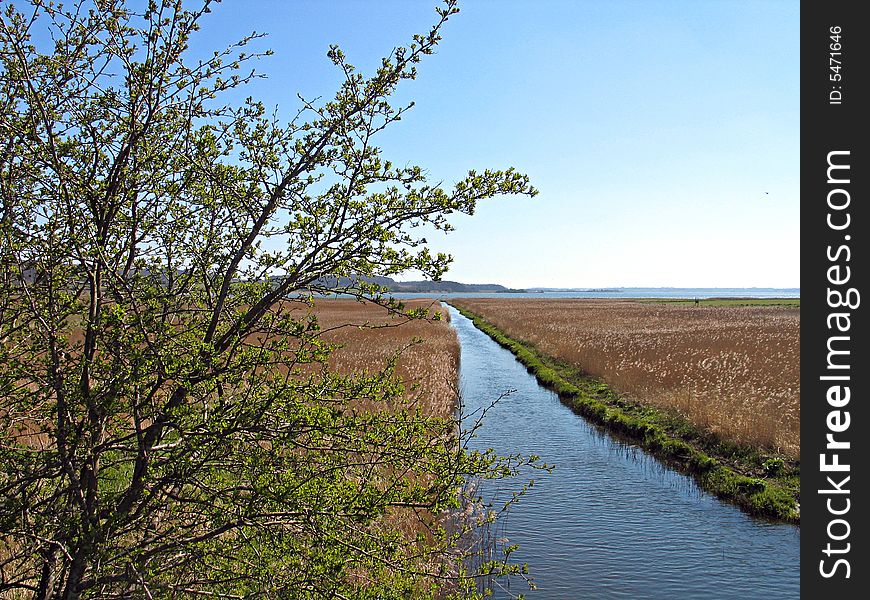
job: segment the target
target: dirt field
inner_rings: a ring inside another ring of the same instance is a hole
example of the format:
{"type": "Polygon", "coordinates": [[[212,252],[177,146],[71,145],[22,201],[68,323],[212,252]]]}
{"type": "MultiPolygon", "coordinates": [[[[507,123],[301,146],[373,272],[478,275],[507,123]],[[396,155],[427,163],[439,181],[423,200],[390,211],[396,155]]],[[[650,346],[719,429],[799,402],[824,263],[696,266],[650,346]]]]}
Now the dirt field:
{"type": "Polygon", "coordinates": [[[636,400],[680,412],[697,426],[714,431],[726,439],[776,449],[794,458],[800,457],[800,308],[784,306],[705,306],[647,303],[619,300],[557,299],[461,299],[453,300],[455,304],[480,315],[512,337],[534,344],[542,353],[579,367],[636,400]]]}

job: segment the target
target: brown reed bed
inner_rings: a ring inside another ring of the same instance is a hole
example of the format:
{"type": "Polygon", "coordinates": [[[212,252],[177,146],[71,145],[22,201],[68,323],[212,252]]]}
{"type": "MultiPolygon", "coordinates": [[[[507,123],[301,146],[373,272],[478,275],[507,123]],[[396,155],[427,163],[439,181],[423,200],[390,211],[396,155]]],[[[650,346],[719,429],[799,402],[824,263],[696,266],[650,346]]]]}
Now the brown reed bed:
{"type": "MultiPolygon", "coordinates": [[[[424,415],[449,421],[453,419],[457,400],[459,357],[459,344],[455,331],[449,326],[449,314],[436,301],[422,299],[405,302],[405,309],[426,308],[433,314],[438,311],[440,319],[408,319],[369,302],[360,302],[350,299],[334,299],[318,298],[312,308],[304,303],[292,303],[295,318],[304,319],[310,314],[316,315],[323,340],[337,346],[328,359],[327,368],[346,375],[376,375],[395,357],[395,374],[403,381],[405,392],[402,399],[392,407],[356,405],[361,410],[419,409],[424,415]]],[[[390,508],[386,516],[371,526],[400,532],[412,548],[414,539],[421,534],[430,539],[430,527],[443,520],[444,516],[431,514],[427,509],[390,508]]],[[[45,432],[33,423],[33,427],[22,427],[18,442],[39,447],[49,444],[45,432]]],[[[437,572],[444,557],[438,553],[420,566],[437,572]]],[[[7,549],[0,549],[0,579],[4,576],[2,563],[7,559],[7,549]]],[[[74,329],[71,338],[72,342],[80,342],[81,332],[74,329]]],[[[318,367],[313,365],[301,365],[302,373],[318,367]]],[[[263,334],[254,334],[252,338],[263,337],[263,334]]],[[[1,546],[9,540],[0,540],[1,546]]]]}
{"type": "MultiPolygon", "coordinates": [[[[378,374],[395,357],[395,375],[403,382],[405,393],[396,409],[419,410],[426,416],[446,420],[454,420],[457,405],[460,349],[455,330],[449,325],[449,312],[438,302],[427,298],[404,301],[404,310],[427,309],[432,316],[438,313],[439,319],[408,319],[399,314],[391,314],[384,308],[375,304],[348,299],[316,299],[312,314],[316,316],[322,339],[338,346],[329,357],[328,368],[343,374],[378,374]]],[[[392,507],[374,527],[384,527],[402,534],[412,552],[414,538],[421,535],[428,543],[432,542],[432,528],[456,521],[457,528],[465,525],[462,514],[434,514],[427,509],[392,507]]],[[[440,553],[422,558],[421,567],[431,572],[444,571],[443,592],[454,591],[459,584],[457,566],[440,553]]],[[[354,406],[361,409],[382,410],[385,408],[367,404],[364,400],[354,406]]],[[[417,473],[414,477],[425,479],[425,475],[417,473]]],[[[365,584],[364,576],[359,583],[365,584]]]]}
{"type": "Polygon", "coordinates": [[[785,306],[701,306],[678,304],[656,304],[622,300],[560,299],[460,299],[453,300],[453,304],[478,314],[511,337],[531,344],[541,353],[578,368],[608,384],[613,389],[634,400],[680,414],[697,427],[727,441],[759,447],[798,460],[800,456],[800,308],[785,306]]]}
{"type": "Polygon", "coordinates": [[[455,332],[449,325],[448,313],[435,301],[424,299],[406,301],[406,309],[427,308],[431,313],[438,312],[443,316],[440,320],[426,319],[408,320],[398,315],[390,315],[386,309],[371,303],[363,303],[348,299],[318,299],[313,311],[323,332],[322,336],[326,341],[340,345],[329,358],[329,366],[341,373],[376,373],[382,369],[396,352],[401,350],[396,365],[396,373],[405,384],[407,401],[427,415],[448,419],[452,418],[456,407],[459,360],[459,344],[455,332]]]}

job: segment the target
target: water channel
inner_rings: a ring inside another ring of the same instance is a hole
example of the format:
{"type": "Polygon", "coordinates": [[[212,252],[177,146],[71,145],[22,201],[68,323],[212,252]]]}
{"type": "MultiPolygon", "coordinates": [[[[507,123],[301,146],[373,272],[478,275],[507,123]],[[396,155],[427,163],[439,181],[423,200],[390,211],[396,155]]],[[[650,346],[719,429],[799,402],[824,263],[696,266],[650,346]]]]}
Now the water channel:
{"type": "MultiPolygon", "coordinates": [[[[528,564],[537,589],[530,591],[526,583],[515,578],[506,589],[496,589],[494,599],[511,598],[520,593],[532,600],[603,598],[799,598],[799,527],[758,521],[699,489],[691,479],[667,469],[640,449],[608,437],[563,405],[555,394],[541,387],[512,354],[495,343],[452,307],[448,308],[461,345],[461,388],[465,414],[480,410],[508,390],[516,390],[489,411],[473,445],[481,449],[491,447],[502,454],[520,453],[541,455],[542,460],[557,467],[551,474],[528,472],[537,482],[508,514],[495,533],[521,546],[511,558],[528,564]]],[[[484,488],[483,496],[504,503],[521,482],[510,481],[484,488]]]]}

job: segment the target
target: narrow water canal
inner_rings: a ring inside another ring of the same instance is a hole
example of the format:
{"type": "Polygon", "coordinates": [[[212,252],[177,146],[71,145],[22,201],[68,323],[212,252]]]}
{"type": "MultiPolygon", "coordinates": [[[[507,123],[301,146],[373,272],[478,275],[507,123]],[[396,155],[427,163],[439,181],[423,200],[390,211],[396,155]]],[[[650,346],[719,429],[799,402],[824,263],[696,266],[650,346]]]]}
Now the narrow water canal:
{"type": "MultiPolygon", "coordinates": [[[[513,580],[510,591],[496,590],[495,598],[509,598],[520,592],[532,600],[603,598],[799,598],[799,527],[758,521],[700,490],[691,479],[667,469],[640,450],[605,436],[562,404],[554,393],[539,386],[512,354],[495,343],[452,307],[448,308],[461,345],[461,387],[465,414],[488,405],[504,391],[516,390],[489,412],[473,444],[479,448],[491,447],[503,454],[517,453],[536,454],[557,467],[551,474],[535,473],[536,485],[514,506],[496,533],[521,546],[512,558],[527,563],[538,589],[530,591],[523,581],[513,580]]],[[[515,481],[486,489],[483,495],[506,501],[519,482],[515,481]]]]}

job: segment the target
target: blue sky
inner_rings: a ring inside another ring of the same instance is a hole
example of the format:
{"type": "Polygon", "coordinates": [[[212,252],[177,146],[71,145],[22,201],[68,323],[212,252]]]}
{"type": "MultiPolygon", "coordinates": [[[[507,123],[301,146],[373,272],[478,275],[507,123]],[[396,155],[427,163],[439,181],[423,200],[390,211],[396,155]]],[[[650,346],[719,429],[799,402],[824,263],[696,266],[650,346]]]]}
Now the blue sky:
{"type": "MultiPolygon", "coordinates": [[[[420,64],[418,80],[404,83],[396,102],[414,100],[417,106],[380,139],[387,159],[424,166],[434,181],[455,182],[469,169],[516,167],[529,174],[541,193],[535,198],[496,198],[481,204],[475,216],[454,218],[455,231],[446,236],[428,236],[433,249],[452,253],[456,259],[446,279],[517,286],[585,287],[622,286],[799,287],[799,4],[794,1],[765,0],[751,1],[501,1],[467,0],[447,25],[438,52],[420,64]]],[[[435,0],[333,1],[225,0],[206,21],[198,43],[217,46],[255,30],[271,34],[260,46],[276,52],[257,67],[270,77],[244,90],[290,117],[299,105],[295,94],[330,97],[341,79],[325,55],[329,43],[338,43],[355,66],[369,73],[387,53],[433,23],[435,0]]]]}

